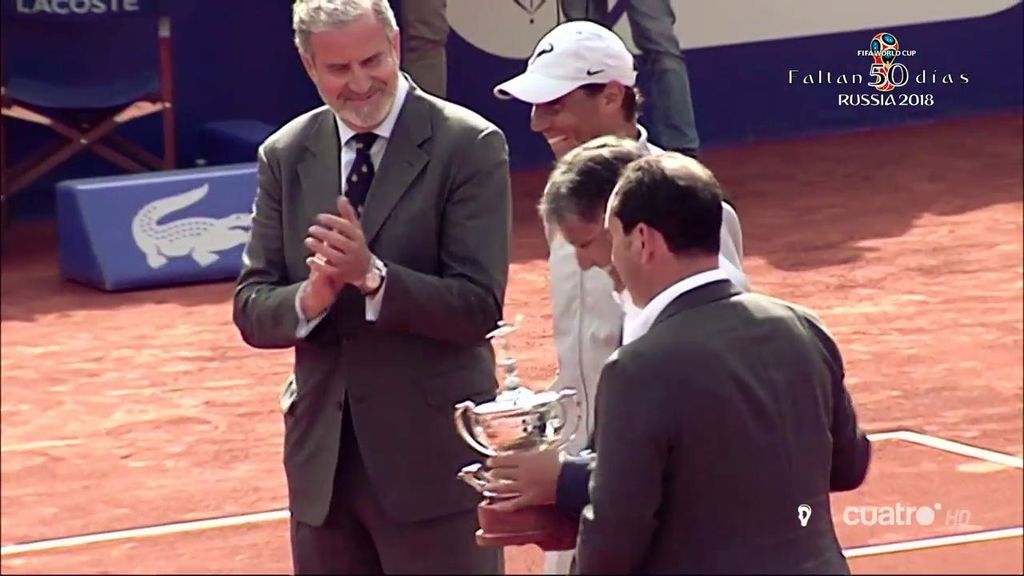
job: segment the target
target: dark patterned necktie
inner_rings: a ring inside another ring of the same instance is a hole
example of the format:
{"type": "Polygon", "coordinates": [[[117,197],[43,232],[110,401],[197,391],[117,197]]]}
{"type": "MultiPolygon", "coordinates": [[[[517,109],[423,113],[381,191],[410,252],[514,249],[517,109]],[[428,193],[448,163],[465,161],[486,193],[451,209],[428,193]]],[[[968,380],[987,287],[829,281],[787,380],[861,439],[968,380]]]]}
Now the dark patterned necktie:
{"type": "Polygon", "coordinates": [[[345,195],[356,210],[360,213],[365,202],[374,176],[374,168],[370,154],[371,149],[378,136],[373,133],[359,133],[350,138],[355,150],[355,157],[346,179],[346,190],[345,195]]]}

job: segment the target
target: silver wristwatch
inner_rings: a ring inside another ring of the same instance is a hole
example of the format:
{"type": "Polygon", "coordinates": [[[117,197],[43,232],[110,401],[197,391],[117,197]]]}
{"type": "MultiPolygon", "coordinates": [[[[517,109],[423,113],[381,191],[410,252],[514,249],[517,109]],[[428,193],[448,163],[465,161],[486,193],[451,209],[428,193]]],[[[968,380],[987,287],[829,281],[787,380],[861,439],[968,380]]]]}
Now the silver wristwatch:
{"type": "Polygon", "coordinates": [[[387,268],[383,261],[375,256],[371,255],[370,269],[359,287],[360,291],[366,296],[373,296],[380,290],[383,285],[386,278],[387,268]]]}

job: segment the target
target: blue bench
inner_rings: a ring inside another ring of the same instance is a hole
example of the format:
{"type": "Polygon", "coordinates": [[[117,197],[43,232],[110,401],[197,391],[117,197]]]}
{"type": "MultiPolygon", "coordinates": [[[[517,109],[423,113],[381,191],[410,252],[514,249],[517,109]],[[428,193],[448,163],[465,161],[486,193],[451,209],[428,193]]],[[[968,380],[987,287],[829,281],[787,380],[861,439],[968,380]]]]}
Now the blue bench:
{"type": "Polygon", "coordinates": [[[242,164],[62,181],[56,187],[60,271],[62,277],[108,291],[156,287],[234,279],[240,271],[242,251],[249,237],[251,214],[257,188],[256,162],[242,164]]]}
{"type": "Polygon", "coordinates": [[[207,166],[249,162],[255,162],[259,145],[277,129],[273,126],[260,121],[247,119],[236,119],[211,122],[202,126],[199,132],[199,154],[207,166]]]}

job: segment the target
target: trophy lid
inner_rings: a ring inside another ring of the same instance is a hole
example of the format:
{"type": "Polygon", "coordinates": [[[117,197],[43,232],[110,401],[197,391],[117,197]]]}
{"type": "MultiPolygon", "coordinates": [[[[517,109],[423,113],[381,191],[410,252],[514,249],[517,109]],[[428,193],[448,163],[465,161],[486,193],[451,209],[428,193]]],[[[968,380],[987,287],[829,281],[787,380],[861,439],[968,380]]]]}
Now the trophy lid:
{"type": "Polygon", "coordinates": [[[476,406],[473,411],[479,415],[528,410],[552,402],[559,401],[559,392],[550,390],[538,393],[524,387],[502,391],[493,401],[476,406]]]}

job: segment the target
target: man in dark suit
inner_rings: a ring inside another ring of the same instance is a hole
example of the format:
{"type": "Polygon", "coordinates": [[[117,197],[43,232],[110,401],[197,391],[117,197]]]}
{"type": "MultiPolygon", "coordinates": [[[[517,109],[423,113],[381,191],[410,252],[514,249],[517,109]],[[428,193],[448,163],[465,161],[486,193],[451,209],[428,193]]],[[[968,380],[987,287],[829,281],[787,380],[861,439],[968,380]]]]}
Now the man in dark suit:
{"type": "Polygon", "coordinates": [[[871,448],[860,428],[845,383],[839,349],[818,318],[805,308],[763,295],[740,292],[718,267],[721,190],[713,175],[697,161],[674,152],[638,159],[627,167],[609,202],[605,221],[612,237],[612,262],[642,312],[624,328],[624,343],[604,367],[598,390],[596,444],[598,454],[590,485],[590,500],[581,517],[577,562],[580,573],[849,573],[849,569],[833,528],[829,491],[854,489],[864,480],[871,448]]]}
{"type": "Polygon", "coordinates": [[[475,113],[422,92],[399,71],[399,34],[387,0],[296,0],[292,19],[302,62],[327,105],[296,118],[270,137],[259,149],[259,188],[254,208],[253,226],[234,300],[234,320],[245,342],[259,348],[295,348],[294,374],[280,396],[285,425],[284,461],[289,490],[293,563],[296,573],[502,573],[501,552],[475,545],[477,492],[456,478],[457,470],[478,457],[455,433],[451,407],[461,400],[490,401],[496,393],[493,350],[485,338],[501,318],[508,271],[511,207],[507,144],[501,131],[475,113]]]}

